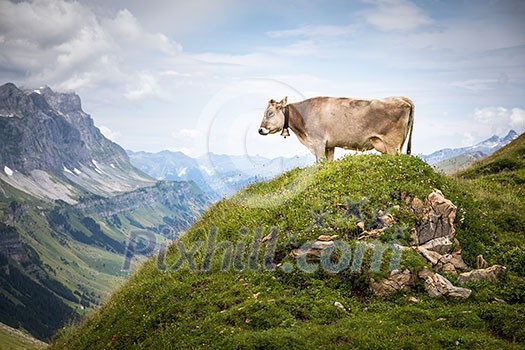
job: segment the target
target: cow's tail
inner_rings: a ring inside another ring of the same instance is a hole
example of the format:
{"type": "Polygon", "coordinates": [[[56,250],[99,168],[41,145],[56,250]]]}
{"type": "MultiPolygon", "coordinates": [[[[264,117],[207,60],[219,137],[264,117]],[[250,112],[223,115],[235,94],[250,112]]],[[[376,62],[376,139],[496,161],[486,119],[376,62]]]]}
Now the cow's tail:
{"type": "Polygon", "coordinates": [[[406,151],[409,156],[411,154],[412,140],[412,136],[414,121],[414,114],[415,106],[413,102],[409,99],[405,97],[406,102],[408,102],[410,106],[410,111],[408,123],[407,127],[408,138],[407,149],[406,151]]]}

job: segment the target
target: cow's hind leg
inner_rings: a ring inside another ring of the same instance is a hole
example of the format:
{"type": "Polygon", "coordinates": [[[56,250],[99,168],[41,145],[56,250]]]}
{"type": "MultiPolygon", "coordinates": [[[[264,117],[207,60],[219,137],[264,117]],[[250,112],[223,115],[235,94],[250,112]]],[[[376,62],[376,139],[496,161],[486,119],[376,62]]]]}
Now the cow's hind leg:
{"type": "Polygon", "coordinates": [[[325,151],[326,159],[329,161],[333,161],[334,157],[334,153],[335,149],[334,147],[326,147],[325,151]]]}

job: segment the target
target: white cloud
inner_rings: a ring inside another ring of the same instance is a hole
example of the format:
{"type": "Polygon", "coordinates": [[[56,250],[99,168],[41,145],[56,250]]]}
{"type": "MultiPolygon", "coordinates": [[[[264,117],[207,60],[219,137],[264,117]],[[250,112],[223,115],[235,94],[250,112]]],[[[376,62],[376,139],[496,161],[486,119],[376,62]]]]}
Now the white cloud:
{"type": "Polygon", "coordinates": [[[107,138],[112,141],[116,142],[117,140],[121,135],[119,132],[111,130],[111,129],[106,126],[102,125],[98,127],[102,134],[107,138]]]}
{"type": "Polygon", "coordinates": [[[275,47],[265,48],[266,52],[270,52],[274,55],[277,54],[277,55],[288,56],[309,56],[315,54],[319,51],[318,45],[315,41],[311,40],[299,40],[289,45],[280,47],[275,47]]]}
{"type": "Polygon", "coordinates": [[[136,74],[134,79],[129,81],[126,87],[125,97],[132,101],[136,101],[145,99],[149,97],[165,97],[165,94],[162,89],[159,85],[157,80],[154,74],[146,72],[140,72],[136,74]]]}
{"type": "Polygon", "coordinates": [[[202,132],[196,129],[187,129],[183,128],[172,133],[172,137],[179,139],[191,140],[195,140],[202,136],[202,132]]]}
{"type": "Polygon", "coordinates": [[[144,71],[154,71],[159,62],[177,57],[182,51],[180,44],[172,41],[163,34],[149,32],[143,28],[134,15],[126,9],[107,15],[95,14],[91,8],[81,3],[62,0],[36,0],[29,2],[20,2],[0,1],[0,11],[2,18],[0,25],[0,70],[11,73],[11,79],[30,85],[49,85],[59,89],[76,90],[82,92],[85,88],[100,89],[100,86],[112,87],[115,93],[135,100],[161,93],[161,89],[156,88],[153,73],[146,75],[144,71]],[[136,88],[137,81],[142,87],[136,88]]]}
{"type": "Polygon", "coordinates": [[[117,41],[119,45],[128,44],[126,45],[137,46],[143,49],[157,50],[166,54],[173,55],[180,53],[183,47],[179,44],[171,41],[162,33],[149,33],[143,29],[135,16],[129,11],[129,10],[126,9],[118,11],[115,18],[106,18],[102,20],[102,25],[108,34],[117,41]]]}
{"type": "Polygon", "coordinates": [[[525,110],[521,108],[515,108],[509,109],[499,106],[500,107],[491,106],[476,109],[473,114],[475,120],[480,123],[490,126],[495,133],[500,134],[512,129],[513,129],[519,133],[525,131],[525,110]]]}
{"type": "Polygon", "coordinates": [[[525,110],[520,108],[514,108],[511,110],[510,121],[510,125],[515,129],[520,132],[525,130],[525,110]]]}
{"type": "Polygon", "coordinates": [[[297,28],[285,30],[271,31],[267,33],[268,36],[274,38],[302,37],[333,37],[346,35],[351,34],[356,30],[353,25],[340,26],[334,25],[308,25],[297,28]]]}
{"type": "Polygon", "coordinates": [[[500,81],[497,79],[468,79],[470,80],[456,81],[451,83],[450,86],[457,87],[469,91],[477,92],[490,90],[494,88],[494,84],[496,84],[500,81]]]}
{"type": "Polygon", "coordinates": [[[478,139],[470,132],[464,132],[462,136],[463,136],[462,143],[463,146],[471,146],[475,144],[475,141],[478,139]]]}
{"type": "Polygon", "coordinates": [[[362,11],[361,14],[368,23],[384,31],[410,31],[422,26],[433,24],[434,22],[425,12],[425,11],[410,1],[404,0],[364,0],[364,2],[374,5],[374,9],[362,11]]]}

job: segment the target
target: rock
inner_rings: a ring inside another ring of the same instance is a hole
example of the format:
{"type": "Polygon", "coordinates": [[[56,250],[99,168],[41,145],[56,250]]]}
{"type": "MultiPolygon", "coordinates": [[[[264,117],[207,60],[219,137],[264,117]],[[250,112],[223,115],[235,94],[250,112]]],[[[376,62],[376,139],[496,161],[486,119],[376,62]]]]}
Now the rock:
{"type": "Polygon", "coordinates": [[[467,272],[460,274],[458,278],[458,282],[462,284],[473,281],[488,280],[493,282],[497,282],[499,278],[507,269],[503,266],[499,265],[494,265],[490,267],[483,269],[477,269],[467,272]]]}
{"type": "Polygon", "coordinates": [[[362,233],[365,229],[365,225],[363,221],[361,221],[356,224],[356,225],[360,230],[362,233]]]}
{"type": "Polygon", "coordinates": [[[414,198],[411,205],[413,211],[418,221],[416,227],[417,236],[419,244],[423,245],[441,238],[437,243],[431,243],[426,246],[427,249],[444,253],[448,251],[452,245],[452,240],[455,233],[454,222],[457,208],[451,201],[445,198],[441,191],[436,189],[426,198],[424,205],[421,204],[421,200],[414,198]],[[442,244],[446,241],[446,245],[442,244]]]}
{"type": "Polygon", "coordinates": [[[457,274],[455,266],[452,263],[448,262],[443,265],[442,265],[441,269],[442,271],[454,274],[457,274]]]}
{"type": "Polygon", "coordinates": [[[268,241],[272,236],[272,232],[269,233],[269,234],[262,238],[261,242],[263,243],[264,242],[268,241]]]}
{"type": "Polygon", "coordinates": [[[404,190],[401,194],[401,199],[405,201],[408,205],[410,203],[411,199],[410,195],[405,191],[404,190]]]}
{"type": "Polygon", "coordinates": [[[425,288],[431,297],[449,297],[459,299],[465,299],[469,297],[471,293],[470,289],[463,288],[454,286],[449,280],[439,274],[431,272],[426,266],[422,271],[419,272],[419,277],[424,279],[425,288]]]}
{"type": "Polygon", "coordinates": [[[488,265],[487,261],[485,260],[481,254],[476,257],[476,264],[478,269],[486,268],[488,265]]]}
{"type": "Polygon", "coordinates": [[[325,235],[321,235],[317,240],[312,243],[309,249],[300,248],[292,250],[289,255],[295,258],[300,256],[309,255],[307,254],[314,255],[320,258],[322,250],[330,247],[334,245],[333,239],[339,237],[336,235],[331,236],[325,235]]]}
{"type": "Polygon", "coordinates": [[[334,242],[332,241],[322,241],[316,240],[312,245],[312,249],[319,250],[323,250],[334,245],[334,242]]]}
{"type": "Polygon", "coordinates": [[[408,301],[416,303],[420,302],[419,301],[416,297],[412,296],[410,297],[409,297],[408,301]]]}
{"type": "Polygon", "coordinates": [[[390,226],[393,222],[394,224],[394,219],[392,215],[390,214],[386,214],[382,216],[381,215],[380,219],[385,227],[390,226]]]}
{"type": "Polygon", "coordinates": [[[434,266],[437,270],[442,270],[447,272],[456,273],[456,270],[459,269],[466,270],[468,267],[464,262],[460,254],[456,252],[457,253],[451,254],[446,254],[441,256],[438,261],[434,266]]]}
{"type": "Polygon", "coordinates": [[[411,228],[410,233],[410,245],[413,246],[418,246],[419,244],[419,242],[416,229],[415,228],[411,228]]]}
{"type": "Polygon", "coordinates": [[[468,265],[466,264],[462,258],[461,254],[461,250],[460,250],[451,254],[450,262],[454,265],[456,269],[459,269],[464,270],[468,269],[468,265]]]}
{"type": "Polygon", "coordinates": [[[374,229],[369,231],[365,231],[360,234],[358,238],[358,240],[365,238],[372,237],[377,237],[383,235],[385,228],[377,228],[379,229],[374,229]]]}
{"type": "Polygon", "coordinates": [[[438,237],[440,238],[433,239],[429,241],[422,245],[422,247],[428,250],[436,252],[440,254],[444,254],[450,251],[450,249],[453,245],[453,243],[450,239],[449,237],[438,237]]]}
{"type": "Polygon", "coordinates": [[[347,311],[346,307],[341,303],[337,301],[335,301],[334,304],[334,306],[343,310],[343,311],[347,311]]]}
{"type": "Polygon", "coordinates": [[[423,256],[428,261],[429,261],[436,270],[442,270],[446,272],[452,273],[456,273],[457,268],[458,269],[466,270],[468,267],[464,262],[461,256],[461,252],[460,250],[451,254],[446,254],[442,255],[435,251],[429,250],[422,246],[417,247],[417,249],[423,256]]]}
{"type": "Polygon", "coordinates": [[[331,235],[333,236],[327,235],[320,235],[317,239],[317,241],[331,241],[339,237],[338,235],[331,235]]]}
{"type": "Polygon", "coordinates": [[[417,219],[422,219],[423,217],[424,212],[423,203],[419,198],[415,197],[410,205],[410,206],[414,213],[417,219]]]}
{"type": "Polygon", "coordinates": [[[320,257],[321,253],[321,251],[316,249],[310,249],[306,250],[302,249],[294,249],[288,254],[291,256],[295,258],[306,255],[311,254],[309,255],[314,255],[318,257],[320,257]]]}
{"type": "Polygon", "coordinates": [[[382,211],[378,211],[375,216],[371,223],[369,224],[367,228],[368,230],[381,229],[390,226],[394,221],[394,217],[390,214],[386,214],[382,211]]]}
{"type": "Polygon", "coordinates": [[[370,284],[372,290],[376,295],[381,296],[386,296],[401,290],[405,291],[409,291],[414,284],[414,276],[410,270],[406,269],[402,271],[398,270],[393,270],[390,275],[390,276],[380,281],[376,281],[372,278],[370,284]]]}
{"type": "Polygon", "coordinates": [[[434,251],[429,250],[421,246],[420,245],[417,249],[427,260],[428,261],[434,266],[439,262],[442,257],[442,255],[434,251]]]}

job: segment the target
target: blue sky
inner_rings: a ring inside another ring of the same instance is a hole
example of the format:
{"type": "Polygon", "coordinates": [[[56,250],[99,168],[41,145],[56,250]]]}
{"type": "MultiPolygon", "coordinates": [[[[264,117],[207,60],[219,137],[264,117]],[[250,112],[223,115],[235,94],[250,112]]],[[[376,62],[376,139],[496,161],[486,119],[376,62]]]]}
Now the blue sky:
{"type": "Polygon", "coordinates": [[[361,97],[410,96],[416,105],[413,151],[417,153],[428,153],[441,148],[469,145],[495,134],[502,135],[512,128],[523,133],[525,126],[525,2],[508,0],[452,1],[428,0],[298,1],[169,1],[89,0],[73,2],[60,0],[0,1],[0,80],[33,89],[46,84],[58,91],[75,91],[81,96],[84,108],[106,135],[128,149],[154,151],[169,149],[197,155],[205,152],[273,156],[309,153],[294,137],[283,139],[277,135],[262,137],[256,133],[267,101],[288,96],[291,102],[318,95],[361,97]]]}

